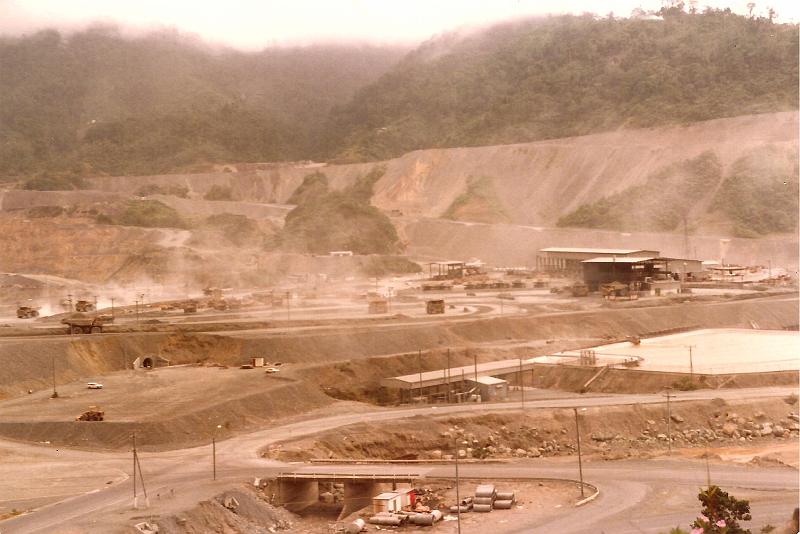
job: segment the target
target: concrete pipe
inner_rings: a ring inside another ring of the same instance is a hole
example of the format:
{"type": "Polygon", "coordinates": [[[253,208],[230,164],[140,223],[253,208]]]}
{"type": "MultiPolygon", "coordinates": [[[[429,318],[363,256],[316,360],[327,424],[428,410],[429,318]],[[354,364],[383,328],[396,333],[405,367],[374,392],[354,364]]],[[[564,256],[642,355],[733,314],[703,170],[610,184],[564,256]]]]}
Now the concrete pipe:
{"type": "Polygon", "coordinates": [[[484,485],[478,485],[475,492],[475,497],[494,497],[496,493],[495,486],[490,484],[484,485]]]}
{"type": "Polygon", "coordinates": [[[494,508],[497,509],[511,509],[515,501],[511,500],[496,500],[494,503],[494,508]]]}
{"type": "Polygon", "coordinates": [[[474,501],[473,502],[474,505],[482,504],[486,504],[490,505],[496,500],[492,497],[475,497],[474,501]]]}
{"type": "Polygon", "coordinates": [[[365,522],[362,518],[358,518],[346,527],[346,534],[356,534],[360,532],[365,528],[365,522]]]}
{"type": "Polygon", "coordinates": [[[492,504],[474,504],[473,509],[474,512],[478,513],[482,513],[491,512],[492,510],[492,504]]]}
{"type": "Polygon", "coordinates": [[[369,522],[370,524],[386,526],[397,526],[401,525],[402,521],[400,517],[394,516],[374,516],[369,518],[369,522]]]}
{"type": "Polygon", "coordinates": [[[443,515],[441,511],[439,510],[432,510],[431,514],[434,518],[434,521],[439,521],[443,519],[443,515]]]}
{"type": "Polygon", "coordinates": [[[464,505],[456,506],[458,505],[454,505],[450,506],[449,511],[451,514],[458,513],[465,513],[470,511],[472,505],[464,505]]]}
{"type": "Polygon", "coordinates": [[[515,492],[500,492],[498,491],[496,495],[496,500],[508,500],[515,501],[515,492]]]}
{"type": "Polygon", "coordinates": [[[435,522],[434,518],[432,514],[424,513],[420,513],[410,518],[410,523],[421,526],[432,526],[435,522]]]}

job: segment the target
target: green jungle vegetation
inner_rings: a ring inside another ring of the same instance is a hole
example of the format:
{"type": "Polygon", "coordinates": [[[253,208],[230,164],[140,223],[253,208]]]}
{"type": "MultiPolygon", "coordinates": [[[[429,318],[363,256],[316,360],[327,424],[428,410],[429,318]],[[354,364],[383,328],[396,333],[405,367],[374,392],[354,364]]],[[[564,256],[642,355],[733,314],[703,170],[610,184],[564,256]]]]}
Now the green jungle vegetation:
{"type": "MultiPolygon", "coordinates": [[[[154,174],[208,169],[214,163],[300,160],[375,161],[416,149],[521,142],[585,134],[623,127],[645,127],[756,113],[798,109],[798,26],[709,8],[690,14],[681,5],[661,10],[662,20],[590,16],[557,16],[510,22],[467,34],[451,33],[436,37],[413,49],[356,45],[331,45],[244,52],[212,46],[169,31],[127,39],[112,27],[96,27],[69,35],[48,30],[25,36],[0,39],[0,175],[30,179],[60,174],[71,176],[154,174]]],[[[75,184],[38,182],[28,187],[76,188],[75,184]]]]}
{"type": "Polygon", "coordinates": [[[298,204],[286,217],[284,228],[279,240],[283,249],[321,254],[336,250],[350,250],[357,254],[393,254],[401,251],[402,246],[394,226],[385,214],[370,204],[374,184],[385,172],[385,167],[378,166],[343,190],[330,190],[326,176],[320,172],[308,175],[292,197],[298,204]]]}
{"type": "Polygon", "coordinates": [[[446,219],[470,221],[488,223],[510,222],[510,218],[497,195],[493,180],[485,175],[477,178],[468,177],[466,190],[454,200],[441,217],[446,219]]]}
{"type": "Polygon", "coordinates": [[[620,192],[583,205],[558,219],[557,227],[580,227],[628,231],[651,231],[660,232],[683,231],[685,223],[687,231],[693,230],[690,222],[707,213],[721,212],[733,225],[733,234],[738,237],[757,237],[770,233],[791,232],[797,229],[800,191],[797,161],[794,154],[781,155],[766,148],[739,158],[724,177],[716,155],[709,152],[659,171],[649,176],[643,184],[627,188],[620,192]],[[762,159],[770,159],[772,165],[761,163],[762,159]]]}

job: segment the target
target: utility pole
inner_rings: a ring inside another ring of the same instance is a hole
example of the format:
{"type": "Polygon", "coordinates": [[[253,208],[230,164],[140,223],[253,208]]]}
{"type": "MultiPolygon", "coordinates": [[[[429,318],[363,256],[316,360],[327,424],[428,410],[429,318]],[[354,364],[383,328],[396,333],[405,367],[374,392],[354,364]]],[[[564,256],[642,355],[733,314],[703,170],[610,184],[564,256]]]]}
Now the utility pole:
{"type": "Polygon", "coordinates": [[[687,346],[689,353],[690,377],[692,383],[694,382],[693,361],[693,353],[692,351],[694,347],[694,345],[689,345],[687,346]]]}
{"type": "Polygon", "coordinates": [[[446,394],[446,398],[448,405],[451,401],[450,394],[450,386],[451,388],[450,379],[450,350],[448,347],[447,352],[447,357],[446,378],[447,390],[446,394]]]}
{"type": "MultiPolygon", "coordinates": [[[[579,423],[578,412],[577,408],[573,408],[575,420],[576,428],[577,443],[577,447],[579,466],[579,475],[581,496],[583,499],[584,495],[584,487],[582,469],[582,465],[581,444],[579,423]]],[[[586,410],[584,408],[582,411],[586,410]]]]}
{"type": "Polygon", "coordinates": [[[135,452],[134,456],[137,467],[138,465],[138,470],[143,493],[145,498],[145,508],[149,508],[149,498],[146,491],[146,487],[144,481],[143,474],[139,460],[138,453],[139,452],[135,452]]]}
{"type": "Polygon", "coordinates": [[[474,375],[476,386],[478,385],[478,374],[477,361],[477,357],[476,353],[473,352],[473,357],[474,375]]]}
{"type": "Polygon", "coordinates": [[[463,402],[464,400],[464,396],[466,391],[465,380],[465,370],[463,366],[461,369],[461,384],[459,389],[461,390],[461,396],[459,402],[463,402]]]}
{"type": "Polygon", "coordinates": [[[58,394],[56,388],[56,380],[55,359],[55,355],[53,355],[52,358],[52,372],[53,388],[53,392],[51,396],[51,398],[58,398],[58,394]]]}
{"type": "Polygon", "coordinates": [[[671,410],[670,399],[675,396],[671,392],[672,387],[667,387],[665,396],[667,400],[667,426],[668,434],[667,432],[668,448],[668,454],[671,455],[672,449],[671,423],[671,410]]]}
{"type": "Polygon", "coordinates": [[[68,296],[69,312],[72,312],[73,310],[73,301],[72,299],[73,295],[68,293],[67,298],[68,296]]]}
{"type": "Polygon", "coordinates": [[[132,435],[132,439],[133,445],[132,449],[133,463],[133,505],[134,509],[138,509],[138,504],[136,476],[137,471],[136,444],[136,438],[135,431],[132,435]]]}
{"type": "Polygon", "coordinates": [[[461,532],[460,515],[461,510],[460,509],[461,505],[459,488],[460,484],[459,471],[459,455],[458,438],[457,435],[454,439],[455,447],[455,465],[456,487],[456,492],[457,520],[457,530],[458,534],[462,533],[461,532]]]}
{"type": "Polygon", "coordinates": [[[418,360],[419,382],[419,396],[422,397],[422,365],[421,354],[421,350],[422,349],[418,350],[418,360]]]}

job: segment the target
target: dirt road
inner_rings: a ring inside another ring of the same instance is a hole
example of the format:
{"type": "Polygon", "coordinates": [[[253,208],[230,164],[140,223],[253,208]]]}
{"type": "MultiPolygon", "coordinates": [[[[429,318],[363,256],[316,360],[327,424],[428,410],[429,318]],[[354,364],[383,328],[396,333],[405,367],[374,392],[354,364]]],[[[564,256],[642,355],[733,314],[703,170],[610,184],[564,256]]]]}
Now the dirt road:
{"type": "MultiPolygon", "coordinates": [[[[659,532],[690,521],[698,505],[692,495],[706,482],[705,464],[701,461],[683,460],[624,461],[590,464],[584,471],[586,480],[601,487],[601,498],[586,507],[566,510],[561,518],[546,525],[514,525],[518,532],[552,532],[597,533],[600,526],[608,532],[659,532]],[[657,507],[649,497],[674,488],[670,498],[657,507]]],[[[0,481],[0,497],[7,503],[23,479],[32,485],[38,476],[48,475],[41,483],[58,484],[55,474],[74,480],[90,477],[97,481],[97,489],[0,523],[2,533],[69,532],[106,532],[113,531],[107,520],[123,526],[143,512],[130,510],[131,480],[111,484],[99,483],[97,472],[104,469],[130,473],[130,454],[92,453],[0,441],[1,454],[19,456],[16,466],[26,465],[25,457],[35,453],[39,457],[28,461],[29,470],[21,469],[0,481]]],[[[366,413],[316,417],[232,438],[217,445],[217,484],[210,482],[211,451],[208,446],[141,455],[149,488],[170,489],[187,496],[187,501],[163,506],[191,505],[199,499],[209,498],[220,490],[222,484],[294,469],[298,467],[260,458],[258,453],[264,447],[276,442],[309,435],[364,420],[387,421],[436,411],[440,413],[476,412],[475,404],[402,409],[380,410],[366,413]]],[[[797,501],[798,482],[796,469],[714,464],[711,468],[713,480],[739,497],[742,489],[752,492],[773,492],[771,501],[754,500],[753,515],[761,521],[779,523],[786,519],[797,501]]],[[[575,460],[541,459],[535,461],[521,460],[513,464],[473,465],[465,468],[464,477],[576,477],[575,460]]],[[[609,395],[604,397],[555,399],[526,403],[526,409],[663,403],[661,395],[609,395]]],[[[679,393],[677,401],[719,398],[737,400],[783,397],[793,392],[795,388],[762,388],[734,390],[711,390],[679,393]]],[[[368,473],[409,469],[427,476],[449,476],[451,466],[402,467],[398,466],[338,465],[334,469],[368,473]]],[[[484,411],[518,410],[520,405],[508,403],[478,407],[484,411]]],[[[159,505],[154,503],[151,513],[159,513],[159,505]]]]}

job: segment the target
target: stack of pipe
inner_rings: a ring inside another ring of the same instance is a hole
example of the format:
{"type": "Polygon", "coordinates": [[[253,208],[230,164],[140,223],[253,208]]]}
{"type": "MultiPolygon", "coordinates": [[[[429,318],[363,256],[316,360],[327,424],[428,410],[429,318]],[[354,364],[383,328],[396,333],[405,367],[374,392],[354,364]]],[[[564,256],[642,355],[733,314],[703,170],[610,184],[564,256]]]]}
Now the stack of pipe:
{"type": "Polygon", "coordinates": [[[495,501],[493,505],[495,509],[511,509],[515,502],[515,494],[512,490],[511,492],[497,492],[495,501]]]}
{"type": "Polygon", "coordinates": [[[477,486],[474,499],[473,500],[473,512],[485,513],[491,511],[496,498],[496,490],[494,485],[488,484],[477,486]]]}

